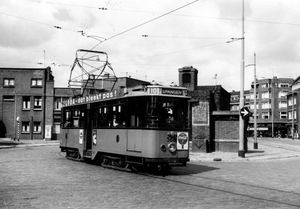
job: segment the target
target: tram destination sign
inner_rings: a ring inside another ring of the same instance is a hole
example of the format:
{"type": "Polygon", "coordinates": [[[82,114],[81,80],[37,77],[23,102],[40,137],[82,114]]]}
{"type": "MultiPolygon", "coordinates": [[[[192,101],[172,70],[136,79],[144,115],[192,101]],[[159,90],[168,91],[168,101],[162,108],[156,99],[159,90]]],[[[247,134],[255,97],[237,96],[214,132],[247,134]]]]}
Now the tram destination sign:
{"type": "Polygon", "coordinates": [[[148,94],[164,95],[182,96],[185,96],[185,89],[174,88],[158,87],[152,87],[148,88],[148,94]]]}
{"type": "Polygon", "coordinates": [[[117,91],[116,90],[111,92],[100,93],[92,95],[89,95],[77,98],[73,98],[68,100],[64,102],[64,106],[69,106],[73,105],[86,103],[91,102],[104,100],[118,97],[117,91]]]}

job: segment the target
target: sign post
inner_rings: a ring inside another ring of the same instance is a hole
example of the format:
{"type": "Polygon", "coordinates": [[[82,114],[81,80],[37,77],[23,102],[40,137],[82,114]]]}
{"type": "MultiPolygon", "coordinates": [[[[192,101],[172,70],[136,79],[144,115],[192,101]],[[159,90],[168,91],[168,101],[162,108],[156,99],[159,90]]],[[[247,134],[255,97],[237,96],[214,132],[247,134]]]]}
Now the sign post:
{"type": "Polygon", "coordinates": [[[244,132],[243,136],[244,135],[243,143],[240,145],[243,146],[243,151],[246,152],[247,150],[247,133],[246,131],[249,124],[249,118],[253,116],[253,113],[251,112],[250,111],[247,107],[242,107],[240,111],[240,116],[243,120],[244,132]]]}

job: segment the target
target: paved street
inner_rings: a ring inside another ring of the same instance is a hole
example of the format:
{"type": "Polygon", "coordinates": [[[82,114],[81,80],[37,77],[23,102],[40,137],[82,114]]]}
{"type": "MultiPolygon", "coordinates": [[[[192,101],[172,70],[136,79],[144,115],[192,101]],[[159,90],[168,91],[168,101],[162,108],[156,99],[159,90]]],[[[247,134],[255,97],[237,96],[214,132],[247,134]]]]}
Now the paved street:
{"type": "Polygon", "coordinates": [[[0,208],[206,208],[300,208],[300,183],[299,178],[300,158],[287,158],[276,160],[217,162],[191,162],[185,167],[173,168],[166,177],[130,173],[107,169],[97,166],[65,159],[64,155],[57,146],[31,146],[6,149],[0,149],[0,208]]]}

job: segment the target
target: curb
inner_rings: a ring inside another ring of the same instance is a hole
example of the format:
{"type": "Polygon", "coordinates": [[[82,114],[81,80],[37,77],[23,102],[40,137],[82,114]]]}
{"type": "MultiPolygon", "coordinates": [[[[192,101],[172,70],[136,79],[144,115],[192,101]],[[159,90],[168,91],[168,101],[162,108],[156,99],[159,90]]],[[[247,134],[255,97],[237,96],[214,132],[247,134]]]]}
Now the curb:
{"type": "Polygon", "coordinates": [[[47,146],[58,146],[59,144],[59,142],[42,143],[21,143],[23,142],[19,143],[6,145],[0,145],[0,149],[4,149],[17,148],[32,147],[47,146]]]}

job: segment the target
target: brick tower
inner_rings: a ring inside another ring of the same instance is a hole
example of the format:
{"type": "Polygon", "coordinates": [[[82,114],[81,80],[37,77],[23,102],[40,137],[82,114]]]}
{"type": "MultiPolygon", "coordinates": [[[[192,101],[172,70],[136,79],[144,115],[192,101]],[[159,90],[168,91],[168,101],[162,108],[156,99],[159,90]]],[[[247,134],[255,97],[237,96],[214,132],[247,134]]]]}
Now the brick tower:
{"type": "Polygon", "coordinates": [[[189,91],[195,91],[198,84],[197,83],[198,70],[197,69],[192,67],[193,66],[186,66],[188,67],[183,67],[178,69],[179,73],[179,86],[185,87],[188,88],[189,91]]]}

